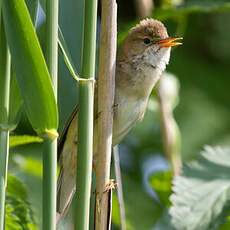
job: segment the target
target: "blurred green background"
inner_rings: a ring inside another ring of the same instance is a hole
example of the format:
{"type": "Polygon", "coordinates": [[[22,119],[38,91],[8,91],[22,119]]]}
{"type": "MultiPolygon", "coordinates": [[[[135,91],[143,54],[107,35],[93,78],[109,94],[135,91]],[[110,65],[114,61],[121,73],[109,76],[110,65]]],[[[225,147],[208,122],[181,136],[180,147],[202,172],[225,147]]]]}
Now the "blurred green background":
{"type": "MultiPolygon", "coordinates": [[[[170,36],[183,36],[183,46],[173,49],[167,71],[173,74],[180,84],[179,95],[179,102],[174,112],[175,118],[181,132],[182,142],[182,156],[184,163],[197,158],[204,145],[228,145],[230,140],[230,111],[229,107],[230,99],[230,5],[229,1],[213,1],[205,0],[201,1],[185,0],[159,0],[154,2],[151,12],[151,16],[162,20],[168,29],[170,36]]],[[[171,176],[168,163],[163,150],[162,143],[160,121],[158,106],[153,92],[148,110],[142,123],[138,124],[119,147],[121,164],[126,212],[126,221],[128,230],[168,229],[166,209],[169,204],[168,197],[171,192],[171,176]]],[[[42,174],[41,155],[42,147],[39,138],[33,137],[34,134],[24,114],[18,127],[14,132],[11,141],[10,162],[9,169],[11,174],[15,175],[23,181],[27,190],[28,198],[34,212],[35,222],[41,226],[41,196],[42,192],[41,181],[42,174]],[[17,135],[31,135],[23,138],[17,135]]],[[[60,2],[60,25],[71,54],[76,64],[76,68],[80,69],[81,36],[82,24],[82,1],[64,0],[60,2]]],[[[59,95],[60,133],[63,128],[77,101],[76,90],[76,84],[69,74],[60,55],[59,62],[59,95]]],[[[121,41],[129,29],[137,23],[142,15],[138,9],[138,1],[123,1],[118,2],[118,41],[121,41]]],[[[113,201],[113,229],[120,229],[117,199],[114,192],[113,201]]],[[[42,15],[41,11],[38,18],[41,25],[38,29],[42,44],[42,15]]]]}

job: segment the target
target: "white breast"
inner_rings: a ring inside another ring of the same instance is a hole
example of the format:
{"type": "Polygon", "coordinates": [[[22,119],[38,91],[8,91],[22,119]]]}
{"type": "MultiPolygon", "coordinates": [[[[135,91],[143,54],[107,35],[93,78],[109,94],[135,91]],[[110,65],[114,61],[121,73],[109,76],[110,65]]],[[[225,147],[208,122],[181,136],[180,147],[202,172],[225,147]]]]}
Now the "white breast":
{"type": "Polygon", "coordinates": [[[128,98],[123,95],[119,92],[119,95],[116,95],[118,101],[118,96],[119,98],[119,103],[120,104],[116,105],[113,124],[113,144],[115,144],[119,143],[135,124],[142,119],[146,108],[147,103],[147,99],[141,99],[137,100],[133,98],[128,98]]]}

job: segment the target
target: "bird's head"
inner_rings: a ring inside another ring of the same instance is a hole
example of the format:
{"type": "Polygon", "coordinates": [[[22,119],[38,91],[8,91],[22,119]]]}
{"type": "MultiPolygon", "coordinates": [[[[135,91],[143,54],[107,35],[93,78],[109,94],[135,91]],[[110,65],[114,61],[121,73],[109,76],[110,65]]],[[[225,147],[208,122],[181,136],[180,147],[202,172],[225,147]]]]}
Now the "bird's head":
{"type": "Polygon", "coordinates": [[[123,43],[122,48],[122,55],[125,59],[134,64],[143,65],[149,65],[155,68],[159,68],[163,71],[166,65],[169,61],[171,47],[183,44],[179,42],[182,38],[173,38],[168,36],[167,30],[164,25],[160,21],[152,19],[145,19],[141,21],[141,22],[131,29],[123,43]]]}

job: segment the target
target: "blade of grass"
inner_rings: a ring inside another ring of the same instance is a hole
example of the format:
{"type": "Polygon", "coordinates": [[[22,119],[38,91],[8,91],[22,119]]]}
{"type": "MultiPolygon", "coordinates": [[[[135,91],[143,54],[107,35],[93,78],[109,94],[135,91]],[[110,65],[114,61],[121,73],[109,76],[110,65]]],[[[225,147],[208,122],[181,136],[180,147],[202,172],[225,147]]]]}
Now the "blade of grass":
{"type": "Polygon", "coordinates": [[[63,56],[64,61],[70,73],[75,80],[78,81],[80,80],[79,74],[77,72],[75,68],[74,63],[67,47],[67,45],[66,43],[63,35],[60,28],[59,27],[58,36],[58,42],[61,52],[63,56]]]}
{"type": "MultiPolygon", "coordinates": [[[[93,113],[94,91],[94,83],[91,79],[87,81],[79,81],[79,99],[80,97],[79,106],[79,111],[78,132],[79,140],[78,138],[77,171],[76,179],[77,181],[77,191],[74,202],[76,211],[75,218],[75,229],[80,230],[85,230],[89,229],[89,216],[90,202],[91,182],[92,168],[93,146],[93,113]]],[[[96,35],[97,13],[97,0],[85,0],[84,32],[83,43],[82,69],[81,71],[82,77],[87,79],[94,78],[95,74],[95,64],[96,42],[96,35]]]]}
{"type": "Polygon", "coordinates": [[[0,57],[0,67],[1,65],[0,74],[0,114],[1,112],[0,121],[0,230],[4,229],[5,204],[5,200],[7,180],[8,159],[9,151],[9,137],[8,120],[9,110],[10,88],[10,65],[11,67],[10,55],[5,38],[4,31],[3,27],[1,27],[0,34],[0,48],[1,52],[0,57]]]}
{"type": "MultiPolygon", "coordinates": [[[[57,183],[56,185],[57,163],[57,138],[53,140],[49,138],[44,140],[43,159],[43,229],[50,230],[56,230],[56,191],[57,183]]],[[[58,73],[58,0],[47,0],[46,3],[46,60],[48,67],[52,80],[54,92],[55,97],[57,102],[57,95],[58,73]]]]}
{"type": "Polygon", "coordinates": [[[19,122],[21,116],[21,112],[23,104],[23,102],[18,85],[16,79],[15,72],[11,70],[11,74],[10,91],[10,99],[8,123],[10,130],[14,130],[19,122]]]}
{"type": "Polygon", "coordinates": [[[17,81],[19,85],[21,95],[22,95],[25,105],[25,109],[32,126],[37,132],[39,135],[53,137],[54,139],[57,135],[56,129],[58,125],[58,118],[57,107],[49,74],[41,48],[27,8],[24,0],[13,0],[9,1],[3,1],[3,15],[7,39],[12,57],[16,73],[17,81]]]}

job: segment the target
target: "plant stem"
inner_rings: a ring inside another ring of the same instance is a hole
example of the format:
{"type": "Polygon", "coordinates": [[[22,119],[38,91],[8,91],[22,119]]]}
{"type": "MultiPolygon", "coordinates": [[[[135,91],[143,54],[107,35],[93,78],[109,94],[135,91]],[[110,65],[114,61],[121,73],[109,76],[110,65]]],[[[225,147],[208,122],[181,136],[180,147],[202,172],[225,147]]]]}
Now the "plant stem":
{"type": "Polygon", "coordinates": [[[9,131],[0,131],[0,230],[2,230],[4,229],[4,225],[5,207],[5,198],[6,194],[7,176],[8,161],[9,147],[9,131]]]}
{"type": "Polygon", "coordinates": [[[158,100],[160,112],[161,120],[161,127],[162,131],[163,145],[166,155],[171,163],[172,169],[174,176],[176,176],[180,174],[182,163],[180,150],[181,152],[181,141],[180,132],[176,122],[173,116],[173,107],[167,98],[167,89],[168,88],[164,87],[163,81],[165,81],[165,75],[164,78],[161,78],[158,89],[157,94],[158,92],[158,100]]]}
{"type": "Polygon", "coordinates": [[[79,96],[81,99],[79,105],[80,105],[79,114],[79,127],[78,131],[79,135],[79,144],[77,158],[77,178],[76,176],[77,184],[77,188],[75,204],[76,210],[76,216],[75,229],[80,230],[89,230],[89,218],[90,198],[91,186],[92,164],[93,128],[93,82],[80,82],[79,87],[79,96]]]}
{"type": "Polygon", "coordinates": [[[50,75],[51,75],[53,84],[54,92],[56,99],[57,99],[58,73],[58,9],[59,1],[57,0],[47,0],[46,3],[46,37],[47,41],[46,46],[46,62],[49,69],[50,75]]]}
{"type": "Polygon", "coordinates": [[[113,186],[112,181],[110,181],[110,173],[111,157],[112,139],[113,117],[114,91],[115,87],[115,77],[116,55],[117,19],[117,6],[115,0],[108,1],[106,0],[101,0],[102,7],[101,32],[99,66],[98,91],[98,111],[100,112],[100,116],[98,116],[98,148],[96,151],[96,198],[95,221],[95,230],[105,230],[110,229],[111,223],[111,208],[109,196],[111,193],[111,189],[113,186]]]}
{"type": "Polygon", "coordinates": [[[2,12],[2,4],[3,0],[0,0],[0,32],[1,30],[1,25],[2,15],[1,17],[2,13],[1,10],[2,12]]]}
{"type": "Polygon", "coordinates": [[[43,158],[43,229],[51,230],[55,230],[56,228],[56,183],[57,161],[56,155],[57,149],[57,144],[56,140],[57,139],[53,140],[45,139],[43,145],[43,149],[44,153],[43,158]]]}
{"type": "MultiPolygon", "coordinates": [[[[44,142],[43,167],[43,225],[43,229],[50,230],[56,230],[56,185],[57,163],[57,139],[51,140],[47,138],[44,142]]],[[[54,94],[57,101],[57,94],[58,72],[58,0],[46,0],[46,41],[47,39],[46,48],[46,60],[52,80],[53,84],[54,94]]]]}
{"type": "MultiPolygon", "coordinates": [[[[80,230],[89,230],[89,218],[90,202],[91,182],[92,168],[93,146],[93,120],[94,116],[93,113],[94,91],[94,85],[93,81],[80,81],[79,86],[79,96],[80,100],[79,105],[78,137],[77,172],[76,178],[77,184],[77,190],[74,202],[75,202],[76,213],[75,216],[75,229],[80,230]]],[[[96,35],[97,13],[97,0],[85,0],[84,32],[83,45],[82,67],[81,72],[81,77],[88,79],[90,78],[94,78],[95,74],[95,64],[96,42],[96,35]]]]}
{"type": "Polygon", "coordinates": [[[119,206],[120,212],[120,216],[121,230],[126,230],[126,222],[125,205],[123,193],[123,190],[122,181],[120,165],[119,152],[119,147],[117,146],[116,145],[113,149],[114,166],[115,172],[115,176],[117,184],[117,193],[119,206]]]}
{"type": "Polygon", "coordinates": [[[9,151],[9,130],[7,129],[8,121],[9,108],[10,90],[10,71],[11,63],[9,50],[6,44],[4,35],[4,31],[2,28],[0,31],[1,35],[0,40],[1,45],[0,46],[2,48],[1,52],[2,52],[0,59],[0,64],[2,69],[0,71],[0,108],[1,113],[0,118],[0,230],[4,230],[5,203],[6,190],[7,180],[8,159],[9,151]]]}

